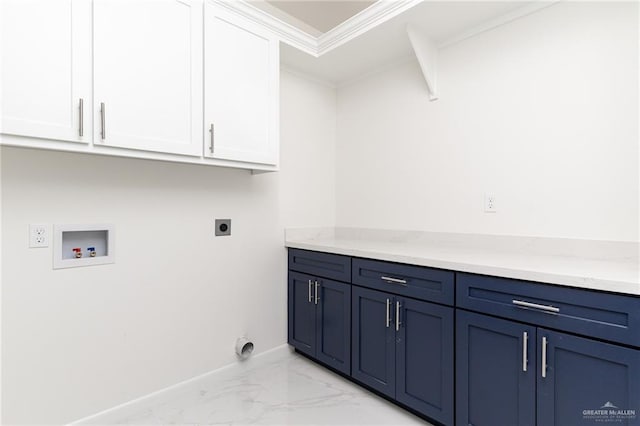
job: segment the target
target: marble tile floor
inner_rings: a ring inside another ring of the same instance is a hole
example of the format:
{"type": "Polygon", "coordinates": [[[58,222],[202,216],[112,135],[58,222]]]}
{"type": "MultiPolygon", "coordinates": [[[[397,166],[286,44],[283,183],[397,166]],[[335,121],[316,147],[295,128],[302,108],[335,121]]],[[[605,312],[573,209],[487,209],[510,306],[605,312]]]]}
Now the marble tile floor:
{"type": "Polygon", "coordinates": [[[319,366],[306,358],[287,349],[266,357],[258,362],[250,363],[238,368],[228,368],[201,380],[180,387],[179,391],[150,401],[148,406],[136,404],[135,411],[104,416],[91,423],[110,424],[204,424],[227,425],[407,425],[428,423],[349,381],[319,366]]]}

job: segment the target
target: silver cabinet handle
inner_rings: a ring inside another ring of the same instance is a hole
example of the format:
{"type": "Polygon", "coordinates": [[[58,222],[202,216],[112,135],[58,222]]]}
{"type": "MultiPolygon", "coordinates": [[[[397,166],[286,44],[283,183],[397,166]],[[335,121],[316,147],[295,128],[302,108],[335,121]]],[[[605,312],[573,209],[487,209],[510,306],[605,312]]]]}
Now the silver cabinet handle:
{"type": "Polygon", "coordinates": [[[215,153],[214,152],[214,124],[212,123],[211,122],[209,131],[210,133],[210,144],[209,149],[211,154],[215,153]]]}
{"type": "Polygon", "coordinates": [[[318,291],[319,284],[317,280],[315,282],[315,304],[317,305],[319,300],[318,291]]]}
{"type": "Polygon", "coordinates": [[[310,278],[308,281],[308,302],[311,303],[312,301],[312,289],[311,291],[312,285],[312,281],[310,278]]]}
{"type": "Polygon", "coordinates": [[[84,113],[83,109],[83,98],[80,98],[79,101],[79,136],[82,137],[83,135],[83,117],[84,113]]]}
{"type": "Polygon", "coordinates": [[[101,117],[101,139],[104,140],[106,139],[106,123],[105,114],[106,114],[104,101],[99,105],[101,105],[100,109],[101,117]]]}
{"type": "Polygon", "coordinates": [[[388,282],[387,283],[401,284],[405,284],[408,282],[404,279],[400,279],[386,276],[380,276],[381,280],[388,282]]]}
{"type": "Polygon", "coordinates": [[[527,332],[523,332],[523,338],[522,359],[522,371],[525,372],[527,371],[527,367],[528,361],[527,357],[528,343],[528,334],[527,332]]]}
{"type": "Polygon", "coordinates": [[[548,312],[559,313],[560,309],[556,307],[549,305],[543,305],[514,299],[512,302],[513,305],[529,308],[540,310],[548,312]]]}
{"type": "Polygon", "coordinates": [[[391,305],[390,299],[386,299],[386,327],[389,328],[390,326],[390,303],[391,305]]]}
{"type": "Polygon", "coordinates": [[[542,378],[546,378],[547,362],[547,339],[546,337],[542,337],[542,363],[541,374],[542,378]]]}
{"type": "Polygon", "coordinates": [[[401,325],[400,316],[401,303],[398,301],[396,301],[396,328],[395,326],[396,331],[399,331],[400,325],[401,325]]]}

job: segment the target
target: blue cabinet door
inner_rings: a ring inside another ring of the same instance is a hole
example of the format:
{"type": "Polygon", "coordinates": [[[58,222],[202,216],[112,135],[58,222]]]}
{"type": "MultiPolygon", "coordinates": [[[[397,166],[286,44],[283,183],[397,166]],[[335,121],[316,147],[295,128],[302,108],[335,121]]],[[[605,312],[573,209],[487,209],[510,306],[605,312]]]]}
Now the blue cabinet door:
{"type": "Polygon", "coordinates": [[[312,356],[315,354],[316,330],[316,312],[314,301],[313,277],[305,274],[290,271],[288,283],[288,343],[301,352],[305,353],[312,356]]]}
{"type": "Polygon", "coordinates": [[[353,286],[352,291],[352,377],[378,391],[391,397],[395,397],[395,333],[393,311],[394,297],[386,293],[353,286]]]}
{"type": "Polygon", "coordinates": [[[320,361],[348,375],[350,374],[351,356],[350,352],[351,342],[351,285],[324,279],[318,279],[318,302],[316,306],[316,358],[320,361]]]}
{"type": "Polygon", "coordinates": [[[640,351],[616,345],[538,328],[538,364],[537,385],[538,391],[537,420],[538,426],[591,425],[601,424],[632,425],[640,425],[640,351]]]}
{"type": "Polygon", "coordinates": [[[395,303],[396,323],[396,400],[433,419],[452,426],[454,417],[453,406],[454,396],[453,383],[454,379],[453,366],[454,327],[453,308],[406,298],[398,298],[395,303]]]}
{"type": "MultiPolygon", "coordinates": [[[[456,424],[460,426],[497,426],[501,425],[518,426],[526,425],[533,426],[536,422],[536,385],[535,381],[536,367],[535,357],[536,329],[528,325],[478,314],[457,310],[456,315],[456,424]]],[[[566,426],[580,423],[565,423],[566,426]]]]}

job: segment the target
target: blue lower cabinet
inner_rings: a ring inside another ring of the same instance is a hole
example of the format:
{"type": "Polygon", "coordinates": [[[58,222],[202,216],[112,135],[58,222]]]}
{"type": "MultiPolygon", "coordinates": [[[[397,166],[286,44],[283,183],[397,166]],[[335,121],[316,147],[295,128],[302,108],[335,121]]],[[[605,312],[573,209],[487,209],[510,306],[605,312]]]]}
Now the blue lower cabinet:
{"type": "Polygon", "coordinates": [[[638,330],[640,326],[639,298],[476,275],[450,272],[394,264],[302,250],[290,250],[290,266],[288,284],[288,342],[299,351],[410,409],[444,425],[471,426],[563,426],[608,424],[640,426],[640,356],[638,330]],[[455,282],[456,308],[448,306],[453,300],[455,282]],[[322,274],[333,279],[321,278],[314,274],[322,274]],[[351,280],[355,285],[336,280],[351,280]]]}
{"type": "Polygon", "coordinates": [[[458,310],[456,314],[456,424],[462,426],[534,426],[536,422],[535,410],[536,340],[536,328],[531,326],[516,322],[458,310]]]}
{"type": "Polygon", "coordinates": [[[350,348],[351,344],[351,285],[324,279],[318,279],[318,302],[316,310],[316,350],[315,357],[322,362],[348,375],[350,374],[351,358],[350,348]]]}
{"type": "Polygon", "coordinates": [[[351,285],[321,278],[317,278],[306,274],[290,271],[288,287],[288,343],[300,351],[346,374],[350,374],[350,352],[351,330],[350,326],[351,308],[351,285]]]}
{"type": "Polygon", "coordinates": [[[315,292],[313,277],[303,274],[294,272],[290,272],[288,286],[288,343],[301,352],[312,356],[315,355],[316,339],[316,333],[315,316],[316,309],[313,297],[315,292]]]}
{"type": "Polygon", "coordinates": [[[537,382],[537,423],[541,426],[549,426],[611,424],[622,425],[640,425],[640,351],[616,345],[538,328],[538,342],[537,347],[539,352],[537,382]]]}
{"type": "Polygon", "coordinates": [[[453,308],[433,304],[402,297],[379,291],[366,289],[354,286],[352,290],[352,325],[353,329],[352,368],[352,377],[383,394],[420,413],[444,424],[453,424],[453,403],[454,399],[453,380],[453,308]]]}
{"type": "Polygon", "coordinates": [[[551,426],[595,425],[601,423],[640,426],[640,350],[536,327],[522,323],[459,310],[456,317],[456,425],[463,426],[530,425],[551,426]]]}
{"type": "Polygon", "coordinates": [[[395,333],[393,311],[394,297],[386,293],[353,286],[352,291],[352,377],[374,389],[392,398],[395,397],[395,333]]]}
{"type": "Polygon", "coordinates": [[[409,407],[435,420],[448,425],[453,424],[454,410],[454,316],[452,308],[400,297],[396,302],[396,326],[398,330],[396,334],[396,400],[409,407]]]}

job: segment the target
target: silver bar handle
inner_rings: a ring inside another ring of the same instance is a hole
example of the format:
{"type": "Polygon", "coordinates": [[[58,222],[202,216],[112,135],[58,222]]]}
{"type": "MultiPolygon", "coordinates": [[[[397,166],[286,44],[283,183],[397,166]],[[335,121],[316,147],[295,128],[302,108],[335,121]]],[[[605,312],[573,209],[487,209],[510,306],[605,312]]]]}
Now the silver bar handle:
{"type": "Polygon", "coordinates": [[[319,284],[317,280],[315,282],[315,304],[317,305],[319,300],[318,291],[319,284]]]}
{"type": "Polygon", "coordinates": [[[400,284],[405,284],[408,282],[404,279],[400,279],[386,276],[381,276],[380,279],[389,283],[400,284]]]}
{"type": "Polygon", "coordinates": [[[522,359],[522,371],[525,372],[527,371],[527,367],[528,361],[527,357],[528,343],[528,334],[525,330],[525,332],[523,332],[523,338],[522,359]]]}
{"type": "Polygon", "coordinates": [[[99,105],[101,105],[100,109],[101,119],[101,139],[104,140],[106,139],[106,120],[105,116],[106,114],[105,107],[105,103],[103,102],[99,105]]]}
{"type": "Polygon", "coordinates": [[[79,101],[79,136],[82,137],[84,132],[83,131],[83,117],[84,113],[83,102],[83,98],[80,98],[79,101]]]}
{"type": "Polygon", "coordinates": [[[547,362],[547,339],[546,337],[542,337],[542,363],[541,374],[542,378],[546,378],[547,362]]]}
{"type": "Polygon", "coordinates": [[[559,313],[560,309],[556,307],[549,305],[543,305],[514,299],[513,301],[512,299],[512,304],[523,307],[535,309],[544,311],[548,312],[559,313]]]}
{"type": "Polygon", "coordinates": [[[401,303],[398,301],[396,301],[396,328],[395,326],[396,331],[399,331],[401,323],[400,319],[400,315],[401,303]]]}
{"type": "Polygon", "coordinates": [[[214,124],[212,123],[211,122],[209,131],[210,133],[210,144],[209,149],[211,154],[215,153],[214,152],[214,124]]]}
{"type": "Polygon", "coordinates": [[[389,328],[390,326],[390,303],[391,305],[390,299],[386,299],[386,327],[389,328]]]}
{"type": "Polygon", "coordinates": [[[311,291],[312,285],[312,281],[310,278],[308,281],[308,302],[311,303],[312,301],[312,289],[311,291]]]}

